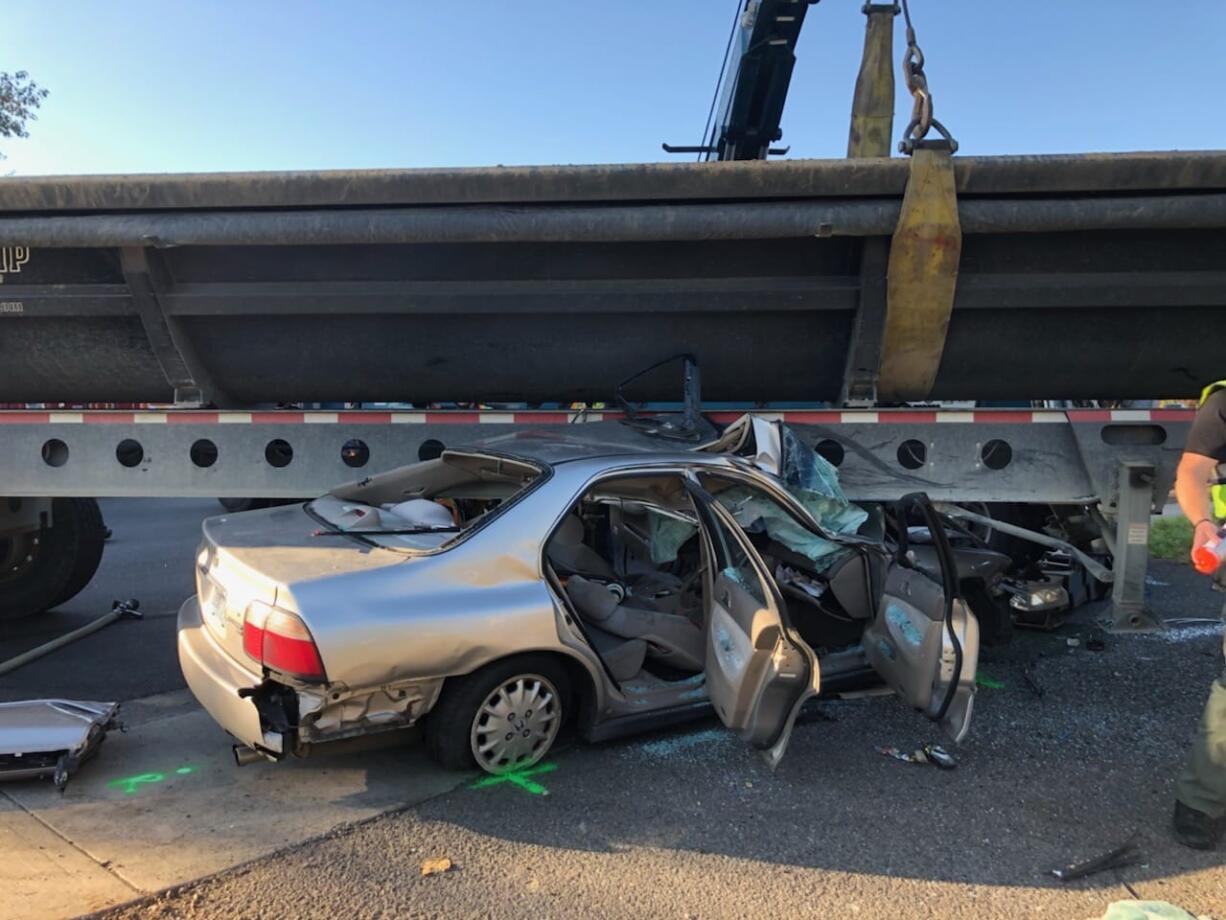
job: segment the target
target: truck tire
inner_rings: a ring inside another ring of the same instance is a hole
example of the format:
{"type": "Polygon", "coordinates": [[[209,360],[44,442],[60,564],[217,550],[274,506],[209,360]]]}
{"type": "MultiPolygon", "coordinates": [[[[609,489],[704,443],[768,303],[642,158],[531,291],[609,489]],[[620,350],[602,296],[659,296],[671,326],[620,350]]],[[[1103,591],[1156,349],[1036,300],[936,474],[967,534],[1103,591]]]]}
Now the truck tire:
{"type": "Polygon", "coordinates": [[[57,498],[52,501],[52,528],[0,538],[0,560],[4,564],[0,576],[0,620],[14,619],[40,613],[70,600],[88,584],[100,564],[106,533],[100,509],[95,500],[86,498],[57,498]]]}

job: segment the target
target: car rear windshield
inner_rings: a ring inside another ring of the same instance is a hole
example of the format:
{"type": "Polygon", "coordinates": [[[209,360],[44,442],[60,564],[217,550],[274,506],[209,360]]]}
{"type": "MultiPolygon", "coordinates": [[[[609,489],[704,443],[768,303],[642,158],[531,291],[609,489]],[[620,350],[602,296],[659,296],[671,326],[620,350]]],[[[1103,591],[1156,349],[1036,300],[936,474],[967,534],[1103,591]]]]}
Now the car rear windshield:
{"type": "Polygon", "coordinates": [[[496,515],[545,477],[549,470],[542,465],[517,458],[477,452],[446,451],[438,458],[400,468],[339,487],[309,505],[311,512],[337,534],[349,534],[388,548],[427,552],[446,548],[496,515]]]}

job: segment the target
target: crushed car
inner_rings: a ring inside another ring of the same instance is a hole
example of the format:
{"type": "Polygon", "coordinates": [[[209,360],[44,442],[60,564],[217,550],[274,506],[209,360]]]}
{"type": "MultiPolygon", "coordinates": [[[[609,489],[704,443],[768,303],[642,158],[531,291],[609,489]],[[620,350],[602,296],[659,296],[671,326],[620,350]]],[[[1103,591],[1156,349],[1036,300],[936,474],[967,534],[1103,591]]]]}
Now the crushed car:
{"type": "Polygon", "coordinates": [[[238,762],[306,754],[319,744],[423,723],[427,749],[447,767],[502,773],[526,768],[546,755],[567,725],[589,740],[602,740],[715,713],[722,723],[778,764],[801,706],[811,697],[889,690],[960,740],[971,722],[979,644],[979,625],[959,586],[961,576],[999,574],[1009,559],[951,549],[943,522],[924,495],[909,496],[889,513],[852,506],[839,489],[834,468],[780,423],[748,417],[687,450],[615,421],[511,434],[338,487],[310,503],[208,518],[196,563],[197,592],[179,612],[179,656],[189,688],[217,722],[235,738],[238,762]],[[925,527],[926,541],[907,539],[925,527]]]}

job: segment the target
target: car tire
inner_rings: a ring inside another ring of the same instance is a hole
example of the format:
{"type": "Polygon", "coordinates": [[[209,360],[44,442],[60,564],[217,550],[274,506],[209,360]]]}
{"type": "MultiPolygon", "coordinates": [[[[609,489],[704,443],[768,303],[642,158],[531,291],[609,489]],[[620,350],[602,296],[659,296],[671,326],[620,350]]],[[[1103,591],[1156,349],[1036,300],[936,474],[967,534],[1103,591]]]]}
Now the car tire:
{"type": "Polygon", "coordinates": [[[20,540],[26,548],[26,562],[0,575],[0,620],[21,618],[42,612],[67,602],[86,586],[99,567],[106,538],[106,530],[97,501],[87,498],[57,498],[52,501],[52,528],[5,539],[20,540]]]}
{"type": "Polygon", "coordinates": [[[447,680],[439,701],[427,718],[425,741],[430,755],[445,768],[466,771],[477,766],[488,773],[499,774],[523,769],[540,761],[552,747],[571,709],[571,688],[564,665],[544,655],[523,655],[496,662],[466,676],[447,680]],[[517,693],[526,693],[533,708],[520,712],[509,710],[506,715],[514,717],[514,722],[499,728],[497,739],[489,738],[493,733],[480,730],[491,727],[493,711],[502,712],[517,693]],[[478,739],[494,744],[482,754],[478,750],[478,739]]]}

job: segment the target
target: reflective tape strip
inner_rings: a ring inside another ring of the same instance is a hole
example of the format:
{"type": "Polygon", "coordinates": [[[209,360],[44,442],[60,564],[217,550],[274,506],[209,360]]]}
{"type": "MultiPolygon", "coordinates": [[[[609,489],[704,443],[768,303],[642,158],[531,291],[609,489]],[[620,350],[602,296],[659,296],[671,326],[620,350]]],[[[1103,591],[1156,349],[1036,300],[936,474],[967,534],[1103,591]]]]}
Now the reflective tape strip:
{"type": "MultiPolygon", "coordinates": [[[[449,410],[402,412],[352,410],[340,412],[307,412],[287,410],[240,412],[205,410],[147,410],[129,411],[95,410],[74,411],[0,410],[0,424],[173,424],[209,425],[220,424],[289,425],[484,424],[558,425],[623,419],[624,413],[551,410],[480,412],[449,410]]],[[[859,424],[1013,424],[1085,422],[1116,423],[1141,422],[1190,422],[1196,413],[1192,408],[1115,410],[1083,409],[1069,411],[1013,409],[981,410],[886,409],[878,410],[805,409],[777,411],[718,410],[705,415],[716,424],[729,424],[747,413],[766,420],[802,425],[859,424]]]]}

